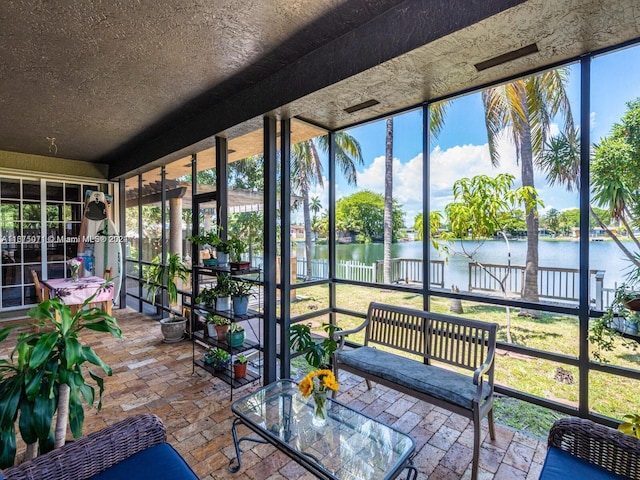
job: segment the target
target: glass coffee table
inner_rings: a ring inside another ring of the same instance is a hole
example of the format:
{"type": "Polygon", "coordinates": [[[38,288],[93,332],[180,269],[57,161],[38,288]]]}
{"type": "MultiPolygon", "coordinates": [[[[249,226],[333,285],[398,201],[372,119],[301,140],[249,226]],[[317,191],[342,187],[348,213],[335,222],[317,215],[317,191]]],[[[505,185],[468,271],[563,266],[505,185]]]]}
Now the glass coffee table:
{"type": "Polygon", "coordinates": [[[229,470],[235,473],[241,468],[241,442],[271,443],[283,452],[320,478],[348,480],[363,479],[394,479],[404,470],[408,468],[407,479],[416,479],[417,472],[411,460],[416,445],[410,436],[334,400],[328,399],[328,418],[324,426],[313,426],[313,400],[302,396],[295,383],[290,380],[282,380],[266,386],[234,402],[231,407],[235,417],[232,429],[236,457],[230,461],[229,470]],[[237,426],[243,424],[262,438],[248,437],[238,438],[237,426]]]}

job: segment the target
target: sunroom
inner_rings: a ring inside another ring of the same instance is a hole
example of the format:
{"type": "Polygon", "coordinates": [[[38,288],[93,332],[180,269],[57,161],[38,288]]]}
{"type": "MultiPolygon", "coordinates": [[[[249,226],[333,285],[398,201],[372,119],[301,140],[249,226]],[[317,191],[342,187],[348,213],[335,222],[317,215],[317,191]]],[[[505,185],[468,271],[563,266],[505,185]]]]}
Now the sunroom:
{"type": "MultiPolygon", "coordinates": [[[[256,281],[250,306],[260,314],[251,331],[258,346],[252,365],[260,385],[305,376],[307,364],[290,344],[290,326],[310,324],[314,338],[326,338],[325,323],[347,331],[362,322],[371,301],[497,323],[496,386],[498,417],[515,429],[527,423],[526,416],[543,417],[541,437],[558,416],[584,417],[611,427],[638,408],[637,324],[633,313],[610,348],[592,329],[616,302],[616,293],[638,267],[634,194],[619,204],[608,189],[622,172],[631,177],[626,187],[633,191],[635,157],[616,149],[626,138],[633,145],[640,84],[640,8],[632,1],[621,0],[603,10],[597,1],[503,1],[487,2],[295,2],[287,4],[125,6],[9,4],[2,21],[7,57],[2,76],[4,114],[0,131],[0,208],[3,218],[1,315],[10,322],[38,303],[31,270],[44,282],[70,275],[68,262],[77,256],[87,191],[107,193],[111,216],[122,240],[121,287],[113,312],[142,312],[151,327],[168,314],[187,314],[186,350],[205,316],[198,308],[197,295],[213,281],[197,269],[207,254],[189,238],[213,229],[224,239],[241,238],[256,281]],[[192,270],[180,287],[178,303],[170,302],[165,284],[157,296],[149,296],[145,273],[174,253],[192,270]]],[[[362,345],[362,336],[347,338],[352,346],[362,345]]]]}

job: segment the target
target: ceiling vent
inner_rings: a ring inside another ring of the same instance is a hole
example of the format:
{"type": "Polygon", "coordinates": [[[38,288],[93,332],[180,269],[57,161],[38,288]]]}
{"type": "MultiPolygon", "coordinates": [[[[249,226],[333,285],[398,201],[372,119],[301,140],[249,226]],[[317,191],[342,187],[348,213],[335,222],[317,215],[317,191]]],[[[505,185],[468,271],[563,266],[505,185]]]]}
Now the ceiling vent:
{"type": "Polygon", "coordinates": [[[344,109],[345,112],[350,113],[350,114],[364,109],[379,104],[380,102],[374,99],[371,99],[361,103],[344,109]]]}
{"type": "Polygon", "coordinates": [[[474,65],[477,71],[479,72],[492,67],[503,64],[528,55],[539,52],[537,45],[534,43],[513,51],[500,55],[488,60],[478,63],[474,65]]]}

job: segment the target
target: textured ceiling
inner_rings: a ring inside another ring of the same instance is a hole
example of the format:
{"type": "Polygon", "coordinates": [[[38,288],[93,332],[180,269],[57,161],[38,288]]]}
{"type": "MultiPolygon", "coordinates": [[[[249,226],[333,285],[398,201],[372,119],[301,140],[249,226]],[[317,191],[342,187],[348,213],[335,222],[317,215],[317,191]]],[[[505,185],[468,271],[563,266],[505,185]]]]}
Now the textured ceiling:
{"type": "Polygon", "coordinates": [[[520,74],[628,41],[640,37],[640,0],[618,0],[604,4],[599,0],[529,0],[524,3],[464,29],[451,34],[319,91],[287,106],[286,114],[310,118],[331,129],[335,129],[417,104],[425,100],[443,97],[520,74]],[[539,52],[478,72],[473,65],[534,43],[538,46],[539,52]],[[379,104],[354,114],[348,114],[343,108],[372,98],[379,100],[379,104]]]}
{"type": "Polygon", "coordinates": [[[262,113],[304,118],[333,129],[535,69],[640,37],[640,2],[636,0],[372,0],[228,0],[224,1],[130,0],[2,0],[0,8],[0,150],[5,150],[108,163],[115,174],[143,168],[147,162],[164,163],[212,145],[211,136],[219,132],[236,139],[259,127],[262,113]],[[479,72],[472,65],[536,42],[540,52],[479,72]],[[349,115],[342,109],[374,97],[380,104],[349,115]],[[56,137],[55,148],[46,137],[56,137]]]}
{"type": "Polygon", "coordinates": [[[97,160],[158,122],[171,123],[173,112],[195,98],[212,103],[259,81],[331,40],[368,21],[399,1],[395,0],[258,0],[181,1],[177,0],[54,0],[1,0],[0,12],[0,150],[49,155],[49,137],[56,137],[57,156],[82,160],[97,160]]]}

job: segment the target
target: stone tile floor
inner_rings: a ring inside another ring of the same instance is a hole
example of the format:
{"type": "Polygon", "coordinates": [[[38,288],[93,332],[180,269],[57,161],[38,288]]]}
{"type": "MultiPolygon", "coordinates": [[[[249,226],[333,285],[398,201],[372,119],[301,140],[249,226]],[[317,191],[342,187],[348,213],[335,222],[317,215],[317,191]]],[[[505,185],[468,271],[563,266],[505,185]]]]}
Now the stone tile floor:
{"type": "MultiPolygon", "coordinates": [[[[113,376],[106,380],[103,410],[87,409],[84,433],[89,433],[130,415],[150,412],[158,415],[167,426],[169,440],[202,480],[231,479],[240,480],[313,479],[312,475],[270,445],[257,445],[243,454],[243,467],[237,474],[228,473],[227,467],[234,454],[231,432],[230,388],[227,384],[199,369],[192,375],[192,343],[187,340],[174,344],[163,344],[158,322],[130,310],[123,309],[113,311],[123,331],[123,339],[118,339],[103,333],[85,332],[83,342],[92,346],[113,369],[113,376]]],[[[473,432],[468,419],[378,385],[368,392],[364,381],[358,377],[342,375],[340,400],[411,435],[416,440],[417,452],[414,460],[419,480],[470,479],[470,463],[472,458],[473,432]]],[[[484,440],[481,447],[479,480],[538,479],[547,446],[544,441],[496,424],[496,441],[490,441],[485,420],[482,431],[484,440]]],[[[11,337],[0,346],[0,358],[6,358],[11,337]]],[[[249,391],[246,387],[235,391],[236,398],[249,391]]]]}

